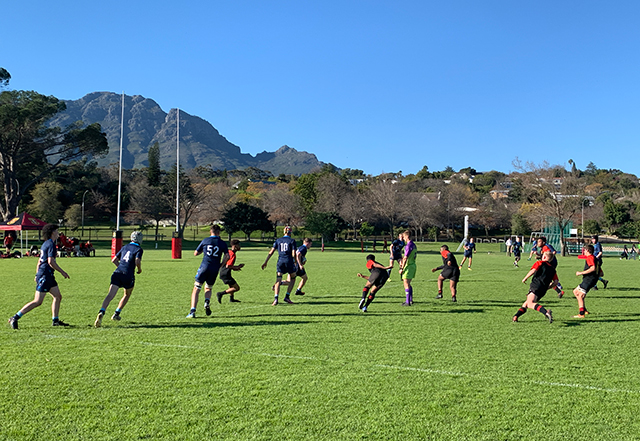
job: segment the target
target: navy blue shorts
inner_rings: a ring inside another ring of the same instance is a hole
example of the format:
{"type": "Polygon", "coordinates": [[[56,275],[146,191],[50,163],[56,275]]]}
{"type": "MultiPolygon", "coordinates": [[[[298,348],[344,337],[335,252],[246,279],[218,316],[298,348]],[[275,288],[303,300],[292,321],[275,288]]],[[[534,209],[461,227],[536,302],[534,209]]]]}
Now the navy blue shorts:
{"type": "Polygon", "coordinates": [[[195,277],[195,281],[200,284],[206,283],[209,286],[213,286],[217,278],[218,274],[219,268],[212,268],[199,268],[197,273],[195,277]]]}
{"type": "Polygon", "coordinates": [[[277,273],[280,274],[292,274],[296,273],[296,269],[295,264],[293,261],[281,261],[279,260],[277,264],[277,273]]]}
{"type": "Polygon", "coordinates": [[[117,286],[126,289],[133,289],[135,282],[135,277],[128,278],[125,274],[118,272],[114,272],[111,277],[111,285],[117,286]]]}
{"type": "Polygon", "coordinates": [[[303,269],[299,269],[296,271],[296,275],[297,277],[301,277],[305,275],[306,275],[306,271],[303,267],[303,269]]]}
{"type": "Polygon", "coordinates": [[[58,286],[57,282],[53,275],[42,275],[37,277],[36,284],[37,282],[36,291],[41,292],[48,292],[54,287],[58,286]]]}

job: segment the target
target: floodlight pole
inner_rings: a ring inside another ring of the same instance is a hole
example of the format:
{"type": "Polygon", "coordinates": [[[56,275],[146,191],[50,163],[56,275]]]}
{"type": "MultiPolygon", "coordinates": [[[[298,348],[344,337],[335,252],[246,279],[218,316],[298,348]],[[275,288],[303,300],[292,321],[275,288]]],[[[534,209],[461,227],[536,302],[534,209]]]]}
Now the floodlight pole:
{"type": "Polygon", "coordinates": [[[84,232],[84,217],[85,203],[85,199],[86,193],[90,190],[86,190],[83,194],[82,201],[82,231],[81,235],[83,238],[84,232]]]}

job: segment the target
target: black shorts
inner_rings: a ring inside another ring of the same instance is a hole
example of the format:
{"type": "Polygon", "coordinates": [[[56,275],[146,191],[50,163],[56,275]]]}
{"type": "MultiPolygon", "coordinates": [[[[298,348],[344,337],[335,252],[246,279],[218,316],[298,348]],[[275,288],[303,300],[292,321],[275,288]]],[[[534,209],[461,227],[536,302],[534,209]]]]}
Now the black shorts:
{"type": "Polygon", "coordinates": [[[220,280],[225,284],[229,286],[236,285],[237,283],[235,279],[233,278],[232,274],[232,270],[227,268],[222,268],[220,271],[220,280]]]}
{"type": "Polygon", "coordinates": [[[441,274],[444,279],[448,279],[457,282],[459,281],[460,271],[458,267],[446,267],[443,270],[441,274]]]}
{"type": "Polygon", "coordinates": [[[368,280],[371,284],[372,286],[376,286],[379,289],[383,287],[387,280],[388,280],[389,276],[387,272],[383,270],[378,270],[376,271],[372,271],[368,280]]]}
{"type": "Polygon", "coordinates": [[[301,277],[305,275],[306,275],[306,271],[303,267],[303,269],[299,269],[296,271],[296,275],[297,277],[301,277]]]}
{"type": "Polygon", "coordinates": [[[583,278],[583,279],[582,283],[577,287],[586,294],[590,290],[595,287],[598,281],[598,277],[590,277],[588,278],[583,278]]]}
{"type": "Polygon", "coordinates": [[[111,277],[111,285],[117,286],[126,289],[133,289],[135,282],[135,277],[128,278],[125,274],[118,272],[114,272],[111,277]]]}
{"type": "Polygon", "coordinates": [[[545,296],[545,295],[548,290],[547,288],[537,287],[530,287],[529,294],[534,294],[536,297],[536,301],[538,301],[545,296]]]}

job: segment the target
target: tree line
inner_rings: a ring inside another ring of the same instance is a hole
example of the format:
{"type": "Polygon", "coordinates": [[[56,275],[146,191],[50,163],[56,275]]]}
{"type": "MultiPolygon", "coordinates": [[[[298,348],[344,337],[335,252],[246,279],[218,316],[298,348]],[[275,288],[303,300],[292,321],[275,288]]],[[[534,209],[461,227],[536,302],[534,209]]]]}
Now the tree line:
{"type": "MultiPolygon", "coordinates": [[[[122,171],[122,217],[129,223],[156,225],[176,218],[176,180],[180,176],[180,232],[189,224],[206,224],[222,220],[228,233],[243,232],[249,239],[255,231],[272,232],[275,225],[287,224],[332,239],[338,235],[355,238],[377,234],[391,236],[400,228],[414,230],[417,237],[459,239],[465,215],[469,216],[474,235],[509,234],[527,235],[546,222],[553,222],[561,231],[572,223],[586,234],[605,233],[632,238],[640,237],[640,191],[637,177],[619,170],[601,169],[591,162],[581,171],[570,158],[567,165],[522,163],[516,158],[513,163],[515,171],[508,174],[497,171],[479,172],[470,167],[455,171],[451,167],[431,172],[426,165],[415,174],[389,173],[371,176],[358,169],[339,169],[330,164],[299,176],[283,174],[276,176],[267,171],[251,168],[243,170],[214,170],[205,164],[192,170],[161,170],[159,163],[159,148],[157,144],[148,149],[148,167],[122,171]]],[[[65,108],[61,101],[34,92],[3,90],[0,94],[0,162],[3,184],[0,188],[0,213],[5,221],[22,209],[51,223],[62,219],[69,228],[79,227],[83,201],[85,218],[102,224],[112,222],[117,214],[118,166],[100,167],[91,160],[108,152],[106,137],[98,124],[86,126],[79,122],[64,128],[46,126],[47,120],[65,108]]],[[[0,70],[0,88],[6,88],[10,78],[6,70],[0,70]]]]}

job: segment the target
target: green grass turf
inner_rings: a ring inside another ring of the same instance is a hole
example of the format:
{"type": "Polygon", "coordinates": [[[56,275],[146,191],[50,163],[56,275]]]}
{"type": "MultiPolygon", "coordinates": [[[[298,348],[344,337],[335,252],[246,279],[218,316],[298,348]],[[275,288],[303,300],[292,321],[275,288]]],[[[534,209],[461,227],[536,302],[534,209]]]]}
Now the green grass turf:
{"type": "MultiPolygon", "coordinates": [[[[473,271],[462,270],[457,305],[446,299],[435,301],[437,274],[429,271],[442,263],[435,244],[419,244],[418,273],[414,282],[414,307],[400,307],[404,294],[397,272],[381,291],[366,315],[356,309],[364,282],[354,274],[366,271],[364,254],[355,250],[319,252],[318,246],[309,251],[307,296],[293,298],[298,304],[271,306],[276,257],[265,271],[259,270],[268,247],[247,248],[238,253],[238,262],[248,265],[235,276],[243,289],[236,295],[243,303],[213,302],[213,316],[205,317],[201,302],[196,320],[186,320],[193,277],[200,261],[186,246],[182,260],[171,261],[169,251],[147,248],[133,295],[119,322],[109,320],[122,293],[111,303],[102,329],[91,327],[106,292],[113,268],[106,249],[99,249],[97,258],[61,258],[58,263],[71,275],[71,280],[58,279],[63,296],[61,318],[73,325],[70,329],[50,326],[50,299],[21,319],[19,332],[6,328],[0,332],[0,440],[254,439],[259,440],[324,439],[545,440],[640,440],[639,406],[640,402],[640,357],[636,339],[640,312],[637,273],[640,262],[605,259],[605,270],[611,286],[589,294],[586,305],[592,313],[585,320],[573,319],[578,307],[570,291],[580,282],[574,271],[582,269],[583,261],[574,257],[560,258],[559,276],[568,294],[561,300],[551,291],[540,303],[552,309],[556,320],[551,326],[540,313],[530,311],[516,324],[510,319],[525,299],[528,285],[520,283],[532,263],[524,259],[519,269],[493,245],[481,244],[473,262],[473,271]]],[[[0,260],[2,279],[0,306],[5,321],[33,297],[35,258],[0,260]]],[[[379,253],[378,260],[385,264],[387,256],[379,253]]]]}

